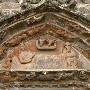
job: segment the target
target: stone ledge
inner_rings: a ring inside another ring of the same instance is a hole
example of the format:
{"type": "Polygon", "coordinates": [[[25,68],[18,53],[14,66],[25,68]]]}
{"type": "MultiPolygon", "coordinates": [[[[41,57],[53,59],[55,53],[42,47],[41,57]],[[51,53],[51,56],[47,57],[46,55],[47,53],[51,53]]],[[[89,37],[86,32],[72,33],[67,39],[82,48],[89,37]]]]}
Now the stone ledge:
{"type": "MultiPolygon", "coordinates": [[[[34,72],[36,71],[32,72],[27,72],[23,71],[19,72],[14,72],[4,71],[0,71],[0,88],[14,88],[12,87],[21,88],[28,88],[26,87],[31,88],[64,88],[62,87],[66,88],[70,88],[74,87],[79,88],[90,88],[90,72],[81,70],[82,71],[73,70],[69,70],[67,71],[49,71],[45,73],[46,72],[36,72],[38,71],[34,72]]],[[[72,88],[71,90],[73,90],[72,88]]]]}

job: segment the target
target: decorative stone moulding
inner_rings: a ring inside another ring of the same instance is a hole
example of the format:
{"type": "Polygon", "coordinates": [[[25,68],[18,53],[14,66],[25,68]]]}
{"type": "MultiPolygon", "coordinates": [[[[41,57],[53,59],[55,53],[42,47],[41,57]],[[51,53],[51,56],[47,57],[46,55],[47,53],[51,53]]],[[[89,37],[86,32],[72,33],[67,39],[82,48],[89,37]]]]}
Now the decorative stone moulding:
{"type": "Polygon", "coordinates": [[[46,90],[46,88],[58,90],[58,87],[60,90],[64,89],[65,90],[89,90],[90,88],[90,27],[90,21],[88,20],[84,17],[79,15],[72,11],[73,9],[74,11],[77,4],[77,0],[29,0],[21,3],[21,8],[25,7],[21,12],[6,18],[4,16],[4,18],[0,20],[0,90],[7,89],[7,88],[12,90],[23,89],[29,89],[29,88],[37,90],[37,88],[42,89],[42,88],[46,90]]]}

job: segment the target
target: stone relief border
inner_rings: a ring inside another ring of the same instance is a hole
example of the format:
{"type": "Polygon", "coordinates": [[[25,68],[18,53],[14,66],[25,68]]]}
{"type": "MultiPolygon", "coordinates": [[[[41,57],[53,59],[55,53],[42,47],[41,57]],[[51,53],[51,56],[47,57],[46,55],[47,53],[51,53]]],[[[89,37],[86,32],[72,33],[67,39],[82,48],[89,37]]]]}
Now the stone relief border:
{"type": "MultiPolygon", "coordinates": [[[[85,24],[86,22],[86,26],[88,24],[89,26],[90,22],[83,17],[76,14],[68,9],[67,8],[67,7],[66,8],[62,8],[63,7],[66,6],[65,5],[68,6],[67,4],[63,5],[62,5],[62,3],[63,2],[59,3],[61,2],[57,0],[41,0],[37,3],[39,4],[34,4],[36,5],[32,4],[29,3],[29,5],[31,8],[30,8],[25,9],[25,11],[21,11],[21,12],[16,14],[16,15],[8,17],[10,18],[5,18],[1,20],[0,21],[2,26],[3,22],[5,25],[3,25],[4,27],[10,24],[11,23],[13,23],[13,21],[17,21],[19,18],[19,20],[25,18],[28,14],[32,15],[30,14],[34,12],[35,13],[37,13],[38,9],[40,13],[41,12],[47,11],[56,12],[60,12],[58,13],[62,12],[65,13],[71,17],[74,16],[72,17],[79,20],[77,21],[80,21],[85,24]],[[36,8],[32,8],[34,6],[36,8]],[[40,5],[39,3],[40,1],[40,5]],[[62,6],[62,7],[61,7],[61,4],[62,6]],[[41,7],[42,5],[42,9],[41,7]]],[[[76,1],[72,0],[68,3],[72,3],[70,5],[76,1]]],[[[23,3],[27,5],[25,2],[23,3]]]]}
{"type": "Polygon", "coordinates": [[[2,75],[2,77],[0,77],[0,88],[4,88],[3,89],[11,87],[29,87],[33,88],[37,87],[41,88],[46,87],[52,88],[50,87],[58,87],[56,88],[66,87],[64,88],[75,86],[79,88],[79,87],[90,88],[89,84],[90,80],[90,72],[83,70],[70,70],[66,71],[64,70],[62,71],[45,71],[47,72],[40,71],[36,71],[38,72],[34,71],[28,72],[19,71],[15,72],[17,71],[14,72],[10,71],[12,72],[6,71],[0,71],[0,75],[2,75]],[[31,82],[32,80],[32,84],[31,82]],[[34,83],[35,82],[37,83],[34,83]]]}

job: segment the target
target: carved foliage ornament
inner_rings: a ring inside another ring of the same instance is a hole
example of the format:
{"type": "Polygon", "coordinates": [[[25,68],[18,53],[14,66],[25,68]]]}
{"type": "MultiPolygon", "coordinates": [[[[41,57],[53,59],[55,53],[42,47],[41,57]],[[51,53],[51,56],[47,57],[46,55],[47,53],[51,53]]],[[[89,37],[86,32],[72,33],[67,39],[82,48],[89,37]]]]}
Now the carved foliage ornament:
{"type": "Polygon", "coordinates": [[[53,5],[57,7],[68,7],[76,2],[74,1],[76,0],[26,0],[26,2],[23,2],[21,5],[21,7],[25,7],[29,8],[27,7],[31,8],[35,8],[40,6],[44,4],[45,5],[49,6],[53,6],[53,5]]]}

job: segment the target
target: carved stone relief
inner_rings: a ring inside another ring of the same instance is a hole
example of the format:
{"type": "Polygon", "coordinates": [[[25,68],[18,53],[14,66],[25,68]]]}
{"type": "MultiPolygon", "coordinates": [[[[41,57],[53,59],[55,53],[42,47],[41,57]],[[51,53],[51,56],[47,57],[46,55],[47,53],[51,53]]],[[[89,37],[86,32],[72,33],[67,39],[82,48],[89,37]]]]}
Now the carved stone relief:
{"type": "Polygon", "coordinates": [[[20,3],[22,7],[26,8],[24,9],[26,10],[11,17],[5,19],[5,18],[0,21],[0,73],[0,88],[15,87],[49,87],[49,88],[54,87],[67,87],[65,88],[72,87],[85,87],[89,88],[90,86],[89,84],[90,80],[90,71],[89,73],[90,67],[90,35],[89,30],[90,32],[89,26],[90,23],[84,18],[80,17],[72,11],[70,9],[75,10],[77,0],[24,0],[26,1],[20,3]]]}
{"type": "Polygon", "coordinates": [[[13,50],[9,50],[7,51],[7,55],[4,62],[7,62],[1,65],[3,65],[2,68],[13,70],[41,70],[39,69],[44,70],[50,70],[54,69],[52,70],[59,69],[81,69],[82,67],[82,65],[79,60],[80,60],[78,53],[78,52],[75,51],[72,46],[69,42],[66,42],[66,43],[61,40],[57,39],[56,38],[52,36],[47,34],[48,35],[42,36],[40,36],[41,40],[39,39],[32,39],[28,41],[20,43],[20,45],[15,47],[14,48],[13,50]]]}
{"type": "Polygon", "coordinates": [[[40,39],[36,41],[36,45],[39,50],[51,50],[56,49],[56,40],[43,39],[40,39]]]}

